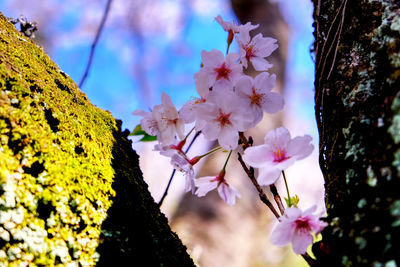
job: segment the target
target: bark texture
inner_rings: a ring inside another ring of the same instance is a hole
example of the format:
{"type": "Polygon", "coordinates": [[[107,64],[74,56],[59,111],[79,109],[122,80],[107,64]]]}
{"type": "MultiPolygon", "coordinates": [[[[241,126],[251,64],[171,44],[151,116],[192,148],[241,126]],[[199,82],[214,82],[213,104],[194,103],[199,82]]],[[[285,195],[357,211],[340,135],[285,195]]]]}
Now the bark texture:
{"type": "Polygon", "coordinates": [[[323,240],[314,245],[313,249],[321,266],[400,266],[400,95],[400,2],[396,0],[369,1],[365,0],[356,1],[344,0],[324,1],[314,0],[316,70],[315,85],[316,116],[320,135],[320,164],[325,180],[327,209],[329,226],[323,232],[323,240]]]}
{"type": "Polygon", "coordinates": [[[0,266],[53,266],[59,264],[67,266],[131,266],[140,261],[146,266],[195,266],[179,239],[170,229],[166,218],[159,210],[149,193],[138,165],[138,157],[131,147],[130,141],[126,139],[128,132],[121,132],[120,125],[109,113],[93,106],[72,80],[53,63],[38,46],[20,33],[0,13],[0,227],[0,266]]]}

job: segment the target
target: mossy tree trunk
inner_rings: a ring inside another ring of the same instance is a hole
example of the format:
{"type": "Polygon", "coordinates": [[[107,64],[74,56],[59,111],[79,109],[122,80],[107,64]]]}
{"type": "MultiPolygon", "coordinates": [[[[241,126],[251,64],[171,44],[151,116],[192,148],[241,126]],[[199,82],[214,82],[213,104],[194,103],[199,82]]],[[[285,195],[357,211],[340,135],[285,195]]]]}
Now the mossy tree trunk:
{"type": "Polygon", "coordinates": [[[195,266],[178,238],[170,229],[167,220],[151,197],[138,166],[138,157],[131,147],[131,143],[127,138],[128,132],[121,132],[120,125],[109,113],[93,106],[72,80],[53,63],[38,46],[20,33],[0,13],[0,244],[0,266],[53,266],[59,264],[68,266],[195,266]]]}
{"type": "Polygon", "coordinates": [[[400,92],[400,2],[396,0],[367,1],[337,0],[327,1],[313,0],[315,8],[314,14],[316,66],[315,87],[316,116],[320,135],[320,164],[325,180],[327,209],[329,226],[323,232],[322,241],[314,245],[313,249],[321,266],[400,266],[400,92]]]}

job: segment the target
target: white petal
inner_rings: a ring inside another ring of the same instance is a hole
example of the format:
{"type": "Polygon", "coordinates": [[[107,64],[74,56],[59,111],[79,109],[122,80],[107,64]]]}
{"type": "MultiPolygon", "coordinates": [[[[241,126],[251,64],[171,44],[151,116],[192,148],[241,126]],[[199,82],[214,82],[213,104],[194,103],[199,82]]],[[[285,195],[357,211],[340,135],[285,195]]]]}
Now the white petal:
{"type": "Polygon", "coordinates": [[[283,98],[280,94],[273,92],[271,92],[267,94],[262,105],[262,110],[266,112],[266,113],[273,114],[279,111],[283,108],[284,103],[283,98]]]}
{"type": "Polygon", "coordinates": [[[228,65],[232,65],[235,64],[238,59],[239,59],[240,55],[238,53],[232,52],[233,53],[229,53],[226,57],[226,60],[225,60],[228,65]]]}
{"type": "Polygon", "coordinates": [[[211,50],[213,51],[208,52],[204,50],[203,50],[201,54],[202,60],[204,67],[209,67],[213,68],[220,65],[224,62],[224,54],[220,51],[216,49],[211,50]]]}
{"type": "Polygon", "coordinates": [[[257,52],[257,56],[264,57],[268,57],[272,52],[278,48],[278,44],[276,44],[277,40],[273,38],[267,37],[265,38],[260,35],[262,34],[259,34],[253,38],[252,42],[257,49],[258,53],[257,52]]]}
{"type": "Polygon", "coordinates": [[[209,122],[203,127],[202,132],[206,138],[207,140],[212,141],[218,138],[219,135],[221,131],[221,128],[219,124],[213,121],[211,122],[209,122]]]}
{"type": "Polygon", "coordinates": [[[233,187],[224,183],[221,183],[218,187],[218,193],[222,200],[228,204],[229,205],[234,205],[236,201],[236,197],[240,197],[240,196],[237,190],[233,187]]]}
{"type": "Polygon", "coordinates": [[[189,171],[185,173],[185,192],[187,192],[191,191],[193,195],[195,188],[194,173],[193,169],[190,169],[189,171]]]}
{"type": "Polygon", "coordinates": [[[178,119],[175,124],[176,132],[179,138],[180,139],[184,139],[185,137],[184,130],[185,132],[185,125],[183,119],[178,119]]]}
{"type": "Polygon", "coordinates": [[[154,136],[158,136],[160,133],[159,127],[157,121],[155,120],[150,116],[146,116],[139,122],[141,122],[141,126],[144,131],[148,134],[154,136]]]}
{"type": "Polygon", "coordinates": [[[190,123],[194,121],[195,121],[196,115],[195,111],[196,107],[195,101],[193,100],[189,100],[183,105],[179,112],[179,116],[182,118],[185,123],[190,123]]]}
{"type": "Polygon", "coordinates": [[[281,171],[281,170],[272,166],[268,167],[266,167],[260,168],[258,177],[257,178],[258,183],[261,185],[270,185],[276,182],[279,177],[280,177],[281,171]]]}
{"type": "Polygon", "coordinates": [[[258,168],[262,167],[263,166],[269,162],[272,162],[273,158],[271,156],[271,152],[269,146],[263,145],[258,145],[260,146],[255,146],[247,148],[244,152],[243,157],[243,161],[247,164],[253,167],[258,168]]]}
{"type": "Polygon", "coordinates": [[[148,112],[141,110],[136,110],[131,113],[135,116],[145,116],[150,114],[150,112],[148,112]]]}
{"type": "Polygon", "coordinates": [[[246,97],[247,100],[249,101],[249,100],[248,96],[252,95],[253,80],[250,76],[244,75],[242,75],[238,81],[235,86],[235,92],[243,97],[246,97]]]}
{"type": "Polygon", "coordinates": [[[270,238],[271,243],[278,246],[285,246],[290,243],[291,240],[295,229],[292,223],[288,222],[279,222],[275,227],[272,232],[270,238]]]}
{"type": "Polygon", "coordinates": [[[271,91],[272,89],[275,85],[276,80],[276,76],[275,74],[269,75],[269,73],[267,72],[263,72],[261,73],[255,77],[254,82],[254,87],[258,89],[262,92],[265,93],[271,91]]]}
{"type": "Polygon", "coordinates": [[[291,138],[290,135],[289,131],[284,127],[280,127],[278,128],[270,131],[266,134],[265,139],[265,143],[273,146],[278,147],[285,150],[291,138]]]}
{"type": "Polygon", "coordinates": [[[213,176],[207,176],[201,178],[195,179],[195,184],[197,188],[196,192],[195,193],[197,196],[202,197],[206,195],[209,192],[213,190],[217,187],[218,183],[219,182],[214,179],[217,177],[213,176]],[[211,181],[214,180],[216,181],[211,181]]]}
{"type": "Polygon", "coordinates": [[[231,127],[227,127],[227,126],[222,128],[219,134],[218,141],[221,146],[225,149],[230,150],[234,150],[238,145],[238,141],[239,137],[238,132],[237,130],[231,127]]]}
{"type": "Polygon", "coordinates": [[[259,57],[252,57],[250,60],[253,66],[256,71],[265,71],[272,67],[273,65],[269,63],[266,59],[259,57]]]}
{"type": "Polygon", "coordinates": [[[287,150],[288,156],[292,156],[297,158],[299,160],[304,158],[310,155],[315,147],[310,143],[312,141],[312,137],[308,135],[304,135],[303,137],[298,136],[293,139],[289,142],[287,150]]]}
{"type": "Polygon", "coordinates": [[[311,234],[307,232],[299,231],[295,231],[292,238],[292,245],[293,251],[297,254],[304,254],[306,251],[308,246],[313,243],[313,238],[311,234]]]}

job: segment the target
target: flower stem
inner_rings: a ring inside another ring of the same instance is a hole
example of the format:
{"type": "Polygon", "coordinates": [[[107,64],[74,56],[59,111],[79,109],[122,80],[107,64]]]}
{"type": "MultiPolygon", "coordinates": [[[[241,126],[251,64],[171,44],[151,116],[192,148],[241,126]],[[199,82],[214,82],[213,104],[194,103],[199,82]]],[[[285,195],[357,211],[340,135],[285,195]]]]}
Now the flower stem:
{"type": "MultiPolygon", "coordinates": [[[[168,193],[169,188],[176,172],[176,170],[175,168],[172,172],[166,188],[159,202],[158,201],[158,205],[160,208],[164,200],[168,193]]],[[[185,154],[189,151],[191,147],[197,138],[201,133],[201,131],[198,131],[193,138],[188,146],[185,151],[185,154]]],[[[192,132],[194,128],[190,131],[191,132],[192,132]]],[[[189,136],[190,132],[189,134],[186,136],[189,136]]]]}
{"type": "Polygon", "coordinates": [[[194,126],[185,137],[184,140],[186,140],[194,130],[195,128],[194,126]]]}
{"type": "Polygon", "coordinates": [[[225,171],[225,169],[230,158],[232,151],[231,149],[229,153],[229,154],[225,162],[222,170],[225,171]]]}
{"type": "Polygon", "coordinates": [[[217,151],[223,147],[216,147],[218,148],[213,149],[206,153],[202,155],[198,156],[198,158],[202,158],[217,151]]]}
{"type": "Polygon", "coordinates": [[[289,204],[289,208],[291,205],[292,199],[291,199],[288,186],[286,176],[284,171],[282,171],[283,176],[287,192],[288,196],[288,201],[290,205],[289,204]]]}

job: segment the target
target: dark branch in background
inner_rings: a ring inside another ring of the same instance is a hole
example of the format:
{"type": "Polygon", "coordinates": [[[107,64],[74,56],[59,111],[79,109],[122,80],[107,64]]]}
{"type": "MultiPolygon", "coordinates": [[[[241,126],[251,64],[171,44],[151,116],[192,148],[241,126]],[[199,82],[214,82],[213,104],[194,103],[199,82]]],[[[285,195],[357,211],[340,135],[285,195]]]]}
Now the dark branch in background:
{"type": "Polygon", "coordinates": [[[88,75],[93,60],[95,49],[99,40],[101,33],[103,29],[109,13],[112,0],[108,0],[105,8],[101,22],[98,29],[94,40],[91,46],[91,48],[88,60],[85,71],[84,72],[79,84],[79,88],[83,88],[82,87],[88,75]]]}
{"type": "MultiPolygon", "coordinates": [[[[175,168],[171,174],[169,181],[163,195],[158,204],[158,205],[160,208],[164,200],[167,195],[170,185],[176,172],[176,170],[175,168]]],[[[202,131],[197,131],[195,135],[191,141],[189,145],[185,151],[185,154],[188,153],[189,149],[190,149],[194,142],[200,134],[201,132],[202,131]]]]}

